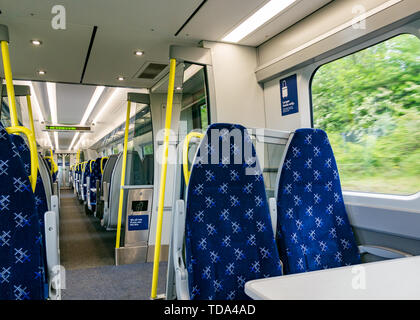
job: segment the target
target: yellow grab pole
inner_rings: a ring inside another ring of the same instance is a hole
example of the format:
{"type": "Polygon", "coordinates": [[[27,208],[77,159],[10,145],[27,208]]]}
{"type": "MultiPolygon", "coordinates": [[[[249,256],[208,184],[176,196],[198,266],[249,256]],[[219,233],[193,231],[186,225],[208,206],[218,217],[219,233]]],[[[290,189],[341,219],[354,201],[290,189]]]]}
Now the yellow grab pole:
{"type": "Polygon", "coordinates": [[[176,59],[170,59],[170,66],[168,90],[167,98],[166,113],[164,139],[162,159],[161,174],[159,196],[158,211],[156,232],[154,257],[153,273],[151,295],[151,299],[155,299],[157,295],[158,276],[161,244],[161,236],[162,230],[163,214],[165,191],[167,167],[167,163],[169,144],[169,140],[171,125],[172,110],[176,65],[176,59]]]}
{"type": "Polygon", "coordinates": [[[121,229],[122,215],[124,190],[123,187],[125,184],[126,165],[127,155],[127,147],[128,141],[129,127],[131,107],[131,101],[127,100],[127,108],[125,128],[124,141],[123,158],[121,178],[120,194],[119,201],[118,215],[117,226],[116,243],[115,247],[117,250],[120,246],[121,229]]]}
{"type": "Polygon", "coordinates": [[[9,52],[8,43],[7,41],[1,41],[1,49],[3,62],[4,72],[5,77],[8,96],[9,107],[11,120],[11,127],[15,127],[19,126],[17,114],[15,95],[13,83],[12,73],[11,69],[9,52]]]}
{"type": "MultiPolygon", "coordinates": [[[[30,126],[32,132],[35,139],[35,130],[34,125],[33,114],[31,100],[30,95],[27,95],[26,97],[27,101],[28,111],[30,126]]],[[[37,167],[37,171],[39,165],[38,161],[36,161],[37,167]]]]}
{"type": "Polygon", "coordinates": [[[35,135],[35,131],[34,124],[32,108],[30,95],[27,95],[26,97],[28,109],[29,120],[30,124],[30,128],[34,135],[35,135]]]}

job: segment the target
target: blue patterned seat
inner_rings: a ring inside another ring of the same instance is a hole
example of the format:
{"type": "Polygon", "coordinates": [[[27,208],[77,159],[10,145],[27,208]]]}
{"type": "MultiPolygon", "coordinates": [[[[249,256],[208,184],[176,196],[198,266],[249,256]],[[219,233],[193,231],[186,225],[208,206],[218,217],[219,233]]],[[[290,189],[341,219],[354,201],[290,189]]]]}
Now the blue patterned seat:
{"type": "Polygon", "coordinates": [[[52,166],[51,159],[49,158],[45,158],[46,162],[48,166],[48,169],[51,175],[53,184],[55,181],[56,183],[57,175],[58,171],[56,170],[52,172],[51,171],[53,170],[51,166],[52,166]]]}
{"type": "Polygon", "coordinates": [[[298,129],[294,134],[287,151],[278,181],[277,200],[277,229],[276,240],[278,245],[280,256],[284,266],[283,273],[288,274],[351,265],[360,263],[360,257],[353,233],[350,226],[344,204],[338,171],[333,153],[326,133],[319,129],[298,129]]]}
{"type": "MultiPolygon", "coordinates": [[[[47,264],[45,250],[46,246],[45,241],[45,234],[44,215],[48,210],[48,206],[46,194],[42,178],[38,171],[36,186],[34,194],[35,200],[35,206],[38,216],[38,220],[42,237],[42,253],[44,264],[44,268],[47,264]]],[[[19,152],[21,160],[24,166],[27,176],[30,176],[31,165],[30,152],[29,148],[24,140],[22,136],[16,135],[10,135],[11,140],[19,152]]]]}
{"type": "Polygon", "coordinates": [[[244,291],[244,283],[254,279],[281,275],[281,264],[276,246],[268,206],[263,179],[254,148],[245,128],[239,125],[225,124],[213,124],[208,129],[201,143],[193,164],[187,191],[186,208],[186,218],[185,251],[188,274],[188,284],[190,299],[248,299],[244,291]]]}
{"type": "Polygon", "coordinates": [[[82,199],[85,201],[87,201],[87,177],[90,177],[90,162],[95,160],[90,160],[85,164],[84,171],[82,169],[82,176],[81,174],[82,179],[81,183],[82,199]]]}
{"type": "Polygon", "coordinates": [[[35,199],[19,150],[0,123],[0,258],[0,300],[45,299],[45,274],[43,257],[42,236],[38,213],[35,206],[35,199]]]}
{"type": "MultiPolygon", "coordinates": [[[[90,181],[89,189],[95,188],[96,191],[96,182],[98,179],[100,182],[102,176],[100,168],[101,159],[99,156],[92,164],[92,172],[89,173],[90,181]]],[[[92,206],[96,206],[96,192],[91,190],[89,194],[90,198],[90,203],[92,206]]],[[[95,208],[91,209],[94,210],[94,209],[95,208]]]]}

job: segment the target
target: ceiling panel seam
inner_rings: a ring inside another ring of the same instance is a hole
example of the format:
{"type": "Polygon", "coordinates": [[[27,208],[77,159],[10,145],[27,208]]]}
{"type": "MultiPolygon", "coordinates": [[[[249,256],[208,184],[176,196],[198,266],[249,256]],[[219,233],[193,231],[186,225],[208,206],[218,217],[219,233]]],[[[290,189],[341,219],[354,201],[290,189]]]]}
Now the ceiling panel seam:
{"type": "Polygon", "coordinates": [[[91,52],[98,27],[96,26],[93,27],[93,28],[91,37],[87,53],[85,60],[85,61],[81,77],[80,82],[82,85],[83,81],[83,80],[87,66],[91,52]]]}

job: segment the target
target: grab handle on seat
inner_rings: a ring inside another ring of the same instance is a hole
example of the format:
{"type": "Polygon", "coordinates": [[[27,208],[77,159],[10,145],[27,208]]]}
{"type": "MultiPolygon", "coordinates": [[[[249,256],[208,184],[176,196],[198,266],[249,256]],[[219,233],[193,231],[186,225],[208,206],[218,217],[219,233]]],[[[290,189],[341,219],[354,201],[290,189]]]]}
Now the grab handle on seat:
{"type": "Polygon", "coordinates": [[[36,143],[34,134],[32,131],[25,127],[19,126],[15,126],[13,127],[8,127],[7,126],[6,131],[10,134],[22,133],[26,135],[29,144],[31,163],[31,174],[29,178],[33,192],[35,192],[37,178],[38,168],[38,156],[36,143]]]}
{"type": "Polygon", "coordinates": [[[196,138],[201,139],[205,136],[204,135],[203,133],[195,132],[190,132],[186,137],[184,141],[183,150],[183,169],[184,177],[186,185],[189,183],[190,171],[188,167],[188,158],[189,146],[191,139],[195,137],[196,138]]]}
{"type": "Polygon", "coordinates": [[[103,168],[103,163],[104,159],[109,159],[109,157],[102,157],[101,159],[100,166],[101,174],[103,174],[104,166],[103,168]]]}

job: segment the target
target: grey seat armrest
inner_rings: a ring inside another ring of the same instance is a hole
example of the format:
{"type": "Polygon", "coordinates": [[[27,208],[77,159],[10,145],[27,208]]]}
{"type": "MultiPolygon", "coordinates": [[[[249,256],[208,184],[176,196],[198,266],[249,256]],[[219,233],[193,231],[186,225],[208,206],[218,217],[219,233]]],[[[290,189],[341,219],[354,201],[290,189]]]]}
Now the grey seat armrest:
{"type": "Polygon", "coordinates": [[[272,226],[273,230],[274,238],[276,237],[277,219],[277,205],[276,198],[269,198],[269,209],[271,218],[272,226]]]}
{"type": "Polygon", "coordinates": [[[183,200],[177,200],[175,204],[175,212],[174,223],[173,232],[174,230],[173,239],[173,258],[175,273],[177,300],[189,300],[188,278],[188,274],[185,265],[183,252],[183,248],[185,233],[185,205],[183,200]]]}
{"type": "Polygon", "coordinates": [[[368,245],[360,245],[359,247],[358,245],[359,253],[362,254],[366,254],[366,253],[374,255],[382,258],[389,259],[394,259],[398,258],[411,257],[412,255],[408,253],[401,251],[385,247],[380,246],[368,245]]]}
{"type": "Polygon", "coordinates": [[[61,274],[62,270],[60,264],[59,240],[58,235],[57,213],[54,211],[47,211],[44,216],[45,235],[46,251],[46,256],[48,272],[49,284],[49,299],[54,300],[61,300],[61,288],[63,284],[64,284],[62,280],[63,274],[61,274]]]}

